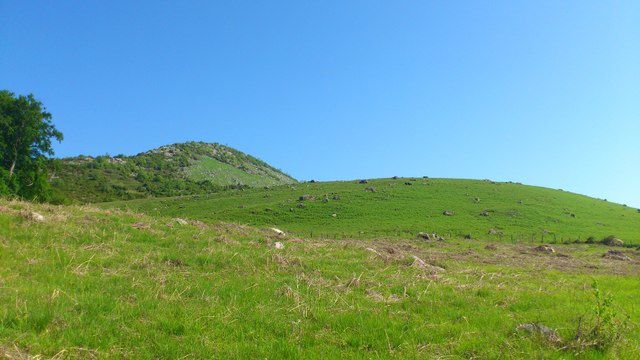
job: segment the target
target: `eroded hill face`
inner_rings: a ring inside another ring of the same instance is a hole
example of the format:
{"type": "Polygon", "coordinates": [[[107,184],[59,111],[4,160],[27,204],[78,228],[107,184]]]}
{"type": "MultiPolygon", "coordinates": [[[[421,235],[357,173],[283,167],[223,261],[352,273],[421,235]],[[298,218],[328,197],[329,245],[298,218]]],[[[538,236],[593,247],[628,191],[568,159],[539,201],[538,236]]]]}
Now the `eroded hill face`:
{"type": "Polygon", "coordinates": [[[297,181],[281,171],[254,157],[224,145],[198,142],[168,145],[133,156],[108,156],[92,157],[82,156],[60,160],[53,176],[53,185],[59,195],[83,202],[95,202],[130,199],[154,196],[176,196],[212,192],[234,187],[265,187],[293,183],[297,181]]]}

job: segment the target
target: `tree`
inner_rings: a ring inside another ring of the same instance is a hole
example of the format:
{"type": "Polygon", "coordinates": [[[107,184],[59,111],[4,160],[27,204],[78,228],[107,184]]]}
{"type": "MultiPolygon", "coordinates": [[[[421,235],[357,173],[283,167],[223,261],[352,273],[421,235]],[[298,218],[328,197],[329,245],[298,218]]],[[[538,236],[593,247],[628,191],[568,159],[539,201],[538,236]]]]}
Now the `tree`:
{"type": "Polygon", "coordinates": [[[16,95],[9,91],[3,89],[0,93],[0,168],[0,194],[3,192],[33,199],[38,197],[44,198],[48,189],[47,174],[48,157],[54,154],[52,147],[52,139],[62,141],[63,135],[52,124],[52,116],[33,95],[16,95]]]}

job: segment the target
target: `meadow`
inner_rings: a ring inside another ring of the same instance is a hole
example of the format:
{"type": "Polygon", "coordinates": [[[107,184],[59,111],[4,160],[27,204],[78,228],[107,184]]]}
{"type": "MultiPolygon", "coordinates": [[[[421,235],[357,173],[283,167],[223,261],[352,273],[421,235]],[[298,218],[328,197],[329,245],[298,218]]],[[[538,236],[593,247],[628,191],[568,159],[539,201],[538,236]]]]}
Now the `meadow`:
{"type": "Polygon", "coordinates": [[[129,209],[153,215],[176,216],[212,221],[229,221],[254,226],[274,226],[304,237],[365,238],[389,237],[411,239],[421,232],[435,233],[450,238],[467,237],[514,243],[552,243],[585,242],[591,237],[597,241],[612,234],[630,245],[640,245],[640,211],[630,207],[560,190],[510,183],[504,183],[485,180],[398,178],[361,181],[326,182],[311,182],[267,188],[234,190],[210,194],[168,198],[145,199],[101,204],[105,207],[129,209]]]}
{"type": "MultiPolygon", "coordinates": [[[[55,206],[0,200],[0,358],[31,358],[279,358],[637,358],[640,354],[640,315],[638,251],[618,247],[628,258],[627,262],[602,256],[612,248],[599,244],[557,244],[553,253],[537,251],[532,244],[455,238],[442,241],[387,237],[365,238],[283,235],[269,229],[207,219],[189,220],[168,215],[144,215],[130,210],[104,209],[92,206],[55,206]],[[552,328],[552,335],[522,330],[529,323],[552,328]]],[[[382,191],[371,194],[356,190],[342,193],[342,204],[361,195],[385,196],[382,191]]],[[[325,191],[321,184],[308,184],[295,192],[325,191]]],[[[618,205],[602,203],[617,217],[626,214],[618,205]]],[[[274,200],[255,190],[249,199],[274,200]]],[[[337,183],[332,188],[357,188],[350,183],[337,183]]],[[[573,208],[582,220],[587,206],[573,208]]],[[[388,224],[369,223],[371,228],[384,230],[388,224]]],[[[326,204],[319,201],[306,209],[317,209],[326,204]]],[[[579,205],[582,198],[566,193],[579,205]]],[[[513,186],[498,185],[503,193],[513,186]]],[[[275,197],[283,189],[266,192],[275,197]]],[[[333,227],[337,233],[350,229],[333,227]]],[[[455,216],[463,216],[459,207],[455,216]]]]}

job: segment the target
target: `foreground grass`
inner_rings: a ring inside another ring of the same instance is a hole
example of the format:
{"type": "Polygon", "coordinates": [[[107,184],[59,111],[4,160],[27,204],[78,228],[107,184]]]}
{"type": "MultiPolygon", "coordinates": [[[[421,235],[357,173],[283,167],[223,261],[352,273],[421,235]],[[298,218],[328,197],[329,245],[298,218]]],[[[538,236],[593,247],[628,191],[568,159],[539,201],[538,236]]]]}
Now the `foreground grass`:
{"type": "MultiPolygon", "coordinates": [[[[348,240],[276,238],[269,231],[229,224],[192,222],[186,226],[168,218],[83,207],[52,207],[0,201],[0,355],[14,354],[85,358],[212,358],[382,358],[393,357],[416,358],[564,358],[576,356],[577,349],[564,349],[515,330],[520,323],[538,322],[557,329],[562,337],[569,340],[575,333],[579,318],[593,311],[592,281],[596,280],[602,290],[613,294],[616,313],[629,317],[632,325],[640,320],[638,253],[631,249],[624,250],[634,261],[607,260],[601,256],[607,249],[599,245],[563,245],[556,247],[561,256],[533,252],[530,245],[499,244],[497,250],[485,250],[486,242],[461,240],[432,243],[393,239],[348,240]],[[26,218],[34,209],[45,216],[45,222],[35,222],[26,218]],[[428,264],[424,269],[412,265],[416,255],[428,264]],[[284,249],[275,249],[275,240],[284,243],[284,249]]],[[[634,325],[623,332],[623,337],[607,350],[585,349],[577,355],[586,358],[639,358],[640,334],[634,325]]]]}
{"type": "Polygon", "coordinates": [[[450,237],[469,235],[475,238],[509,242],[548,242],[555,243],[584,241],[592,236],[599,240],[609,235],[616,235],[629,244],[640,245],[640,213],[635,209],[601,200],[557,190],[511,183],[495,183],[490,180],[420,179],[381,179],[362,184],[355,182],[307,183],[273,188],[223,192],[214,194],[176,198],[148,199],[104,204],[105,207],[127,208],[155,215],[181,216],[197,219],[231,221],[257,226],[276,226],[305,237],[331,237],[374,238],[384,236],[412,238],[419,232],[435,232],[450,237]],[[312,196],[310,200],[299,201],[302,195],[312,196]],[[453,212],[453,216],[442,215],[447,210],[453,212]],[[366,188],[374,188],[376,192],[367,192],[366,188]]]}

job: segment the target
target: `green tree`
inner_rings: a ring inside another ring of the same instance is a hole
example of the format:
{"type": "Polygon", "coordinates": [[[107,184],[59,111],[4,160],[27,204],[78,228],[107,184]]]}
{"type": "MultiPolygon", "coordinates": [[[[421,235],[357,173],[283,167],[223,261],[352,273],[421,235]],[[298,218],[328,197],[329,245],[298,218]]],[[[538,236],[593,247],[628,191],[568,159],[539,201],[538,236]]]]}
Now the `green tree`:
{"type": "Polygon", "coordinates": [[[16,95],[8,90],[0,90],[0,193],[12,194],[31,199],[46,199],[49,188],[47,177],[48,156],[53,155],[52,140],[62,141],[63,135],[54,126],[51,120],[52,116],[33,95],[16,95]]]}

